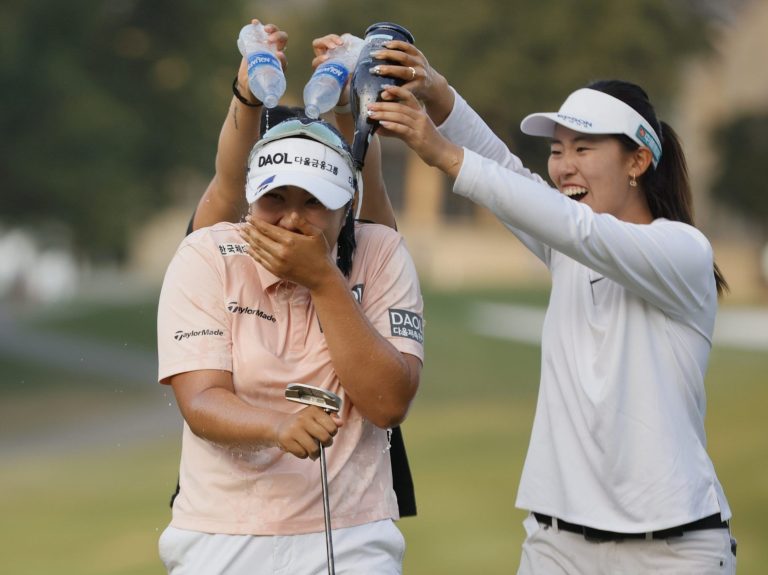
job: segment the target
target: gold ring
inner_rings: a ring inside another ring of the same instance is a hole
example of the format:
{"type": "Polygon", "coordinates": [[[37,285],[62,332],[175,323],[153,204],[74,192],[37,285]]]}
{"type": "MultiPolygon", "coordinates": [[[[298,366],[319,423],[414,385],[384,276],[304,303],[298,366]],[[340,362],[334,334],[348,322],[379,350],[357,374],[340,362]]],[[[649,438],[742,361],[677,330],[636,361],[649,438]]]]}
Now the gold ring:
{"type": "Polygon", "coordinates": [[[410,70],[411,74],[411,81],[415,79],[416,75],[416,71],[414,67],[409,67],[408,69],[410,70]]]}

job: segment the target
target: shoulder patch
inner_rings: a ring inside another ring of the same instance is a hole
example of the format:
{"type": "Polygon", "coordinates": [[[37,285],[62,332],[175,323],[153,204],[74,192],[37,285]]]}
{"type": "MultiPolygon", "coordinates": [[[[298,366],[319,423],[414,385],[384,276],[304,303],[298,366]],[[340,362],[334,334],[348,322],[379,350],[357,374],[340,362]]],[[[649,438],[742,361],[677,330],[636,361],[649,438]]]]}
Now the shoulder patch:
{"type": "Polygon", "coordinates": [[[407,310],[389,308],[389,314],[391,330],[391,335],[401,337],[408,338],[423,344],[423,322],[421,316],[414,312],[407,310]]]}

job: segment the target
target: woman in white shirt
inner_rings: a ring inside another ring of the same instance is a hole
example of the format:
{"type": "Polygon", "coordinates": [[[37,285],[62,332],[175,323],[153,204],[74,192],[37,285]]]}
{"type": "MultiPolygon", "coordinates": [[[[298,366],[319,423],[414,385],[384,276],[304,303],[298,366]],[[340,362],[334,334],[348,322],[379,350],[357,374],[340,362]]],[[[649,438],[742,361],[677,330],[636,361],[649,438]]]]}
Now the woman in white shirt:
{"type": "MultiPolygon", "coordinates": [[[[550,139],[548,168],[551,185],[529,171],[415,48],[392,41],[383,57],[398,62],[405,86],[388,88],[381,102],[368,106],[371,119],[381,121],[381,134],[400,137],[428,163],[455,179],[452,191],[492,210],[508,229],[547,265],[552,275],[552,292],[543,329],[541,381],[536,413],[516,505],[530,511],[518,574],[672,573],[735,573],[735,541],[729,536],[730,509],[706,450],[704,382],[719,296],[728,287],[714,262],[710,242],[693,226],[691,196],[684,155],[673,129],[658,119],[644,90],[622,80],[597,82],[570,94],[558,112],[531,114],[521,124],[522,132],[550,139]]],[[[398,73],[392,66],[382,66],[379,72],[390,77],[398,73]]]]}

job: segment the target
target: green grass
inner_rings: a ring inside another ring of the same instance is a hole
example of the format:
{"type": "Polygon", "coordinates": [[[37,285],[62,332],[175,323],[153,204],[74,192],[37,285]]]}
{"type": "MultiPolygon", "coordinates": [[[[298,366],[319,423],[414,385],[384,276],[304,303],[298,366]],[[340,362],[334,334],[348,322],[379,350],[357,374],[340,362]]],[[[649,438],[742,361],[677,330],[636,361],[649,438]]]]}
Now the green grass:
{"type": "Polygon", "coordinates": [[[157,538],[169,520],[168,497],[177,473],[177,446],[165,442],[131,449],[114,448],[102,451],[42,458],[31,456],[17,460],[0,474],[0,488],[4,494],[0,501],[0,514],[4,518],[0,531],[4,549],[0,556],[0,572],[18,575],[49,573],[65,575],[148,575],[164,572],[157,556],[157,538]]]}
{"type": "Polygon", "coordinates": [[[470,401],[415,409],[403,429],[417,489],[418,517],[403,519],[399,524],[408,544],[403,572],[418,574],[434,573],[449,574],[483,573],[487,575],[515,573],[522,536],[521,522],[526,514],[514,508],[515,491],[530,430],[533,412],[531,402],[504,402],[470,401]]]}
{"type": "Polygon", "coordinates": [[[768,538],[768,527],[764,524],[768,509],[768,427],[765,422],[765,407],[768,403],[768,355],[764,352],[750,352],[716,349],[712,355],[708,378],[708,406],[707,417],[708,449],[734,514],[733,529],[738,542],[739,575],[764,573],[768,560],[768,549],[764,543],[768,538]]]}
{"type": "Polygon", "coordinates": [[[144,301],[110,305],[96,304],[85,301],[75,302],[65,307],[61,306],[55,311],[41,314],[36,312],[26,320],[32,327],[56,333],[100,340],[104,342],[111,342],[122,345],[127,343],[152,352],[156,351],[156,333],[155,324],[157,316],[157,301],[158,296],[144,301]]]}
{"type": "MultiPolygon", "coordinates": [[[[546,303],[542,293],[427,293],[427,359],[421,391],[403,428],[416,486],[419,515],[399,522],[407,541],[405,572],[412,575],[481,573],[488,575],[515,572],[523,537],[522,514],[513,505],[534,411],[540,351],[536,347],[480,337],[466,331],[471,299],[546,303]]],[[[153,442],[57,452],[4,455],[0,477],[0,541],[0,573],[19,575],[53,572],[63,575],[140,575],[163,572],[157,555],[157,538],[169,519],[168,498],[176,479],[179,446],[176,440],[157,438],[153,442]]],[[[715,349],[707,380],[709,450],[735,513],[734,531],[739,541],[739,575],[760,575],[768,561],[768,529],[762,522],[768,510],[768,439],[763,409],[768,402],[768,354],[715,349]]],[[[93,378],[87,379],[0,356],[0,418],[3,440],[45,430],[54,437],[63,426],[135,413],[138,418],[152,394],[93,378]]],[[[131,344],[149,347],[154,339],[154,302],[119,307],[116,320],[108,308],[80,308],[87,322],[81,325],[76,314],[37,322],[66,333],[71,331],[122,344],[126,339],[124,325],[133,321],[131,344]]]]}
{"type": "Polygon", "coordinates": [[[515,344],[474,334],[468,330],[472,303],[479,300],[506,303],[534,299],[526,291],[516,299],[517,292],[508,293],[487,291],[469,293],[425,292],[425,365],[418,401],[426,402],[472,398],[527,398],[536,393],[539,375],[540,351],[537,346],[515,344]]]}
{"type": "Polygon", "coordinates": [[[105,380],[93,375],[86,375],[62,372],[58,369],[53,369],[37,363],[31,363],[23,359],[10,356],[0,352],[0,393],[7,393],[16,395],[37,394],[43,391],[52,391],[61,390],[75,392],[79,390],[97,390],[103,386],[105,380]]]}

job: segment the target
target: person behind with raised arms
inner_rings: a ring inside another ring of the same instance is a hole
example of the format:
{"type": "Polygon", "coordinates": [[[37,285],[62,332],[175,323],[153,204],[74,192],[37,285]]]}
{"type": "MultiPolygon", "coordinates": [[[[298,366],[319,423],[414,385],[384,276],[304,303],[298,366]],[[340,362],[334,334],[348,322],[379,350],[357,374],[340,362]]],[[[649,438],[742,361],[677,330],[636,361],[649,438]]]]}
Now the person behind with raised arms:
{"type": "MultiPolygon", "coordinates": [[[[238,222],[244,219],[248,207],[242,192],[245,182],[246,162],[251,149],[265,129],[286,119],[304,116],[302,108],[281,106],[267,110],[253,95],[248,87],[247,62],[243,57],[233,84],[233,96],[220,133],[215,164],[216,172],[201,198],[191,219],[187,232],[224,221],[238,222]]],[[[371,141],[362,173],[364,193],[359,215],[360,221],[373,222],[397,229],[395,217],[386,189],[382,173],[380,138],[374,135],[371,141]]],[[[414,486],[400,425],[391,429],[390,452],[394,487],[397,497],[400,517],[415,516],[417,511],[414,486]]],[[[354,125],[349,100],[349,79],[330,118],[349,144],[352,140],[354,125]]],[[[343,43],[341,35],[329,34],[312,41],[314,58],[311,64],[313,69],[327,60],[329,51],[343,43]]],[[[276,48],[277,56],[285,69],[287,61],[285,51],[288,41],[288,34],[273,24],[264,24],[270,40],[276,48]]]]}
{"type": "MultiPolygon", "coordinates": [[[[247,211],[247,205],[241,193],[245,182],[245,167],[249,152],[265,129],[284,119],[304,115],[302,109],[279,106],[275,109],[265,109],[248,88],[247,61],[243,57],[233,84],[233,96],[219,136],[215,166],[216,172],[199,202],[194,215],[191,228],[197,229],[223,221],[240,222],[247,211]]],[[[381,171],[381,152],[379,139],[374,137],[369,148],[363,173],[365,195],[359,219],[376,222],[396,229],[394,214],[386,190],[381,171]]],[[[352,139],[354,125],[349,104],[349,86],[348,81],[332,114],[332,121],[349,143],[352,139]]],[[[342,38],[334,33],[312,40],[314,56],[312,67],[316,67],[326,60],[328,51],[342,43],[342,38]]],[[[288,34],[273,24],[264,24],[270,43],[274,43],[280,62],[286,67],[285,51],[288,41],[288,34]]]]}
{"type": "MultiPolygon", "coordinates": [[[[246,153],[248,172],[241,182],[248,214],[246,223],[220,223],[197,230],[182,242],[169,266],[163,283],[158,310],[159,381],[172,387],[184,420],[179,489],[173,504],[173,519],[159,540],[160,555],[169,573],[267,574],[279,569],[295,574],[324,572],[327,564],[318,463],[319,444],[329,447],[327,457],[335,564],[340,572],[401,573],[405,541],[393,522],[399,518],[390,462],[388,429],[403,421],[418,387],[423,358],[423,334],[420,328],[423,306],[416,271],[399,233],[384,225],[355,223],[352,212],[357,183],[349,149],[341,134],[328,123],[304,118],[284,121],[269,128],[246,153]],[[287,401],[283,394],[290,383],[305,383],[341,396],[344,406],[338,415],[287,401]],[[401,329],[404,317],[412,328],[401,329]]],[[[233,186],[235,169],[221,169],[220,161],[237,166],[243,138],[220,138],[215,186],[233,186]],[[222,155],[222,146],[237,146],[238,151],[222,155]]],[[[245,129],[244,114],[228,113],[234,128],[245,129]]]]}
{"type": "Polygon", "coordinates": [[[453,191],[491,210],[550,270],[553,285],[542,333],[541,382],[532,433],[515,505],[530,511],[518,574],[610,574],[735,573],[735,542],[730,535],[731,511],[705,446],[705,380],[719,295],[728,289],[706,237],[693,225],[691,192],[682,147],[672,127],[658,119],[645,91],[635,84],[619,80],[594,82],[570,94],[557,112],[530,114],[521,123],[522,132],[550,140],[548,169],[551,185],[527,169],[414,46],[392,41],[379,56],[395,62],[378,70],[381,74],[415,80],[408,89],[391,86],[381,102],[369,105],[369,117],[381,122],[381,134],[401,138],[426,162],[454,178],[453,191]]]}

